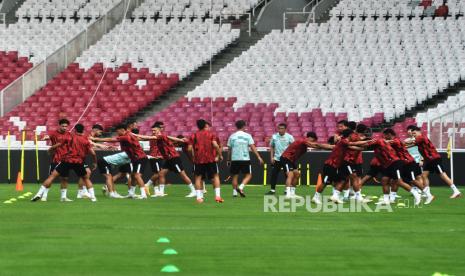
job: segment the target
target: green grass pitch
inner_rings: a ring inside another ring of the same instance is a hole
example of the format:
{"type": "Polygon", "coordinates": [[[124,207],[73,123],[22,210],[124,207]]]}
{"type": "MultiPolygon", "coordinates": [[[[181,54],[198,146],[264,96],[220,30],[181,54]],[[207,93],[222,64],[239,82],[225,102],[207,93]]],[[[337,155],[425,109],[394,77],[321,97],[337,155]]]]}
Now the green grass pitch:
{"type": "MultiPolygon", "coordinates": [[[[435,271],[452,275],[465,275],[465,199],[449,200],[450,190],[446,188],[432,188],[437,198],[431,206],[415,209],[396,209],[391,213],[309,213],[300,208],[296,213],[263,213],[263,194],[268,189],[261,186],[246,187],[247,198],[232,198],[230,185],[222,187],[225,203],[219,205],[213,201],[213,192],[210,185],[206,203],[200,205],[191,199],[184,198],[188,188],[179,185],[167,187],[168,197],[146,200],[112,200],[101,197],[100,185],[96,185],[100,201],[95,203],[85,200],[76,200],[70,203],[59,203],[59,185],[55,184],[49,194],[49,202],[30,203],[28,199],[20,199],[12,204],[2,204],[6,200],[20,194],[14,191],[14,185],[0,185],[0,275],[161,275],[160,269],[167,264],[176,265],[180,270],[179,275],[432,275],[435,271]],[[163,251],[168,248],[176,249],[178,255],[162,255],[163,251]],[[167,237],[172,241],[168,244],[155,243],[159,237],[167,237]]],[[[298,187],[298,195],[308,195],[313,193],[314,187],[298,187]]],[[[365,187],[364,193],[379,196],[380,187],[365,187]]],[[[25,185],[25,191],[36,192],[38,185],[25,185]]],[[[75,198],[76,188],[73,183],[69,191],[69,197],[75,198]]],[[[405,199],[410,197],[403,190],[401,194],[405,199]]],[[[122,186],[117,186],[121,193],[126,189],[122,186]]]]}

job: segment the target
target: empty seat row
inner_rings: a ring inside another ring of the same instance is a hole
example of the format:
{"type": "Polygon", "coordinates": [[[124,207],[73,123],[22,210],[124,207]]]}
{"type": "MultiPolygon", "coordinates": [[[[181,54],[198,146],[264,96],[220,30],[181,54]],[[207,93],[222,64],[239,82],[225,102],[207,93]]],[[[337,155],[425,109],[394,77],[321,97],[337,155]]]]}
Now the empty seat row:
{"type": "Polygon", "coordinates": [[[153,1],[146,1],[134,11],[134,17],[139,18],[203,18],[207,16],[211,18],[216,18],[222,16],[226,18],[232,16],[238,18],[245,13],[250,10],[258,4],[259,0],[218,0],[214,1],[206,0],[178,0],[172,1],[157,0],[153,1]]]}
{"type": "Polygon", "coordinates": [[[152,73],[178,73],[183,78],[207,62],[239,37],[239,29],[231,29],[230,24],[213,24],[213,20],[197,21],[183,20],[173,20],[167,23],[163,20],[142,22],[133,22],[127,20],[115,28],[98,42],[83,53],[77,60],[83,68],[88,68],[98,61],[109,67],[117,67],[121,64],[129,62],[138,68],[149,68],[152,73]]]}
{"type": "Polygon", "coordinates": [[[251,48],[201,85],[188,93],[188,97],[238,97],[234,107],[239,108],[248,103],[280,103],[275,112],[305,112],[319,107],[324,113],[346,111],[350,120],[359,121],[373,117],[377,113],[382,112],[388,121],[400,116],[418,104],[436,95],[444,89],[465,77],[465,31],[461,27],[465,21],[453,19],[438,21],[436,28],[423,26],[435,20],[403,19],[391,24],[389,20],[347,21],[332,20],[319,26],[315,24],[294,30],[273,31],[251,48]]]}

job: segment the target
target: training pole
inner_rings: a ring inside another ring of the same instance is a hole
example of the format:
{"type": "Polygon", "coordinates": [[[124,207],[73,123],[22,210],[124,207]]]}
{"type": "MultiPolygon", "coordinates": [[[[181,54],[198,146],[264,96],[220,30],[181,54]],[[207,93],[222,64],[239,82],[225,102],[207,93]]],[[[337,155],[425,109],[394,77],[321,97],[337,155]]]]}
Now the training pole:
{"type": "Polygon", "coordinates": [[[7,166],[8,184],[12,183],[11,182],[11,142],[10,131],[8,131],[7,134],[7,166]]]}
{"type": "Polygon", "coordinates": [[[40,174],[39,159],[38,142],[38,137],[36,132],[35,135],[35,145],[36,163],[36,180],[38,185],[40,182],[40,174]]]}
{"type": "Polygon", "coordinates": [[[266,186],[267,178],[267,165],[265,162],[264,167],[264,173],[263,182],[263,186],[266,186]]]}
{"type": "Polygon", "coordinates": [[[22,138],[21,155],[21,180],[25,179],[24,178],[24,163],[25,153],[24,149],[25,147],[25,132],[23,129],[22,134],[22,138]]]}

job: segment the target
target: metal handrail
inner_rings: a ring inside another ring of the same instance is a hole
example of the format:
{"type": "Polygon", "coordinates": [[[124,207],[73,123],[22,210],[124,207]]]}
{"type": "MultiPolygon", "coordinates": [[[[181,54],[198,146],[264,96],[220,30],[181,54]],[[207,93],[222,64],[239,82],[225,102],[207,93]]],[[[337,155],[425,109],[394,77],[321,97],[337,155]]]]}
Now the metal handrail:
{"type": "Polygon", "coordinates": [[[265,7],[268,3],[272,1],[273,0],[262,0],[260,1],[256,4],[252,10],[252,16],[255,16],[255,12],[258,7],[264,3],[265,3],[264,6],[265,7]]]}
{"type": "MultiPolygon", "coordinates": [[[[260,12],[257,17],[254,23],[254,25],[258,25],[259,22],[263,14],[267,7],[272,1],[273,0],[266,0],[265,3],[265,4],[260,11],[260,12]]],[[[254,11],[255,13],[255,8],[259,6],[257,5],[254,9],[253,13],[254,11]]]]}
{"type": "MultiPolygon", "coordinates": [[[[4,104],[3,99],[4,101],[4,94],[7,89],[14,85],[18,82],[22,82],[25,76],[35,70],[44,63],[45,68],[44,71],[44,83],[47,84],[47,72],[46,67],[47,63],[47,59],[54,55],[64,47],[65,51],[65,64],[68,65],[68,58],[66,49],[68,45],[78,37],[84,33],[86,33],[86,41],[84,51],[89,48],[87,37],[87,33],[89,28],[95,24],[99,20],[97,20],[86,26],[84,30],[66,42],[51,54],[43,59],[45,60],[40,62],[23,74],[0,91],[0,116],[5,116],[4,104]]],[[[108,14],[118,7],[122,2],[124,6],[126,0],[122,0],[117,4],[113,8],[109,9],[103,17],[106,18],[108,14]]],[[[24,96],[24,87],[23,85],[22,98],[23,103],[26,99],[24,96]]],[[[104,34],[107,33],[106,24],[104,34]]],[[[126,18],[122,18],[123,21],[126,18]]],[[[37,88],[38,89],[41,87],[37,88]]]]}
{"type": "MultiPolygon", "coordinates": [[[[313,5],[314,1],[315,2],[319,0],[314,0],[310,1],[307,5],[304,6],[302,12],[306,12],[307,7],[308,7],[312,5],[313,5]]],[[[313,7],[312,8],[313,10],[313,7]]]]}
{"type": "Polygon", "coordinates": [[[311,14],[313,13],[311,12],[294,12],[290,11],[288,12],[284,12],[283,15],[283,30],[286,30],[286,14],[307,14],[309,15],[306,21],[305,20],[305,24],[308,24],[309,19],[311,14]]]}
{"type": "MultiPolygon", "coordinates": [[[[306,12],[307,7],[312,6],[312,7],[311,11],[312,23],[315,23],[315,10],[322,1],[323,3],[323,0],[313,0],[310,2],[303,8],[303,12],[306,12]]],[[[309,23],[308,20],[307,23],[309,23]]]]}
{"type": "Polygon", "coordinates": [[[6,14],[4,13],[0,13],[0,24],[5,25],[6,25],[6,14]]]}
{"type": "Polygon", "coordinates": [[[441,118],[442,117],[444,117],[450,115],[459,111],[462,109],[465,109],[465,105],[464,105],[462,106],[461,106],[453,110],[449,111],[448,112],[441,115],[435,117],[431,119],[428,120],[430,121],[434,121],[441,118]]]}

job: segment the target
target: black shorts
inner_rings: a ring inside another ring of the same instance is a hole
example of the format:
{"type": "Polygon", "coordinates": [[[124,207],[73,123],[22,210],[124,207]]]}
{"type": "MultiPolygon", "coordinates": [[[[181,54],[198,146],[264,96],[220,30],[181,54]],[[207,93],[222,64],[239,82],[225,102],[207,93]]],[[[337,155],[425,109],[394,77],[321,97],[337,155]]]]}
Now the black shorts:
{"type": "Polygon", "coordinates": [[[339,175],[344,178],[354,173],[358,176],[360,176],[363,174],[363,170],[361,165],[359,164],[354,164],[347,162],[343,162],[342,166],[339,169],[339,175]]]}
{"type": "Polygon", "coordinates": [[[251,163],[250,161],[232,161],[231,163],[230,172],[232,175],[236,175],[240,173],[247,174],[252,174],[251,163]]]}
{"type": "Polygon", "coordinates": [[[61,177],[68,177],[69,175],[69,171],[72,170],[73,170],[78,177],[82,177],[86,175],[87,173],[83,163],[79,164],[73,163],[60,162],[56,167],[55,170],[59,173],[61,177]]]}
{"type": "Polygon", "coordinates": [[[215,176],[213,175],[219,174],[219,171],[218,166],[216,162],[211,162],[213,163],[199,164],[195,164],[194,167],[194,175],[197,176],[201,176],[206,179],[211,179],[215,176]]]}
{"type": "Polygon", "coordinates": [[[285,173],[296,170],[297,168],[296,164],[290,160],[286,158],[281,157],[280,160],[281,165],[285,173]]]}
{"type": "Polygon", "coordinates": [[[422,174],[422,172],[420,166],[415,162],[410,162],[412,163],[405,164],[403,169],[402,172],[402,177],[403,181],[407,183],[411,183],[412,181],[416,180],[416,178],[422,174]]]}
{"type": "Polygon", "coordinates": [[[112,168],[111,164],[110,164],[102,158],[97,161],[97,165],[98,169],[101,174],[112,174],[112,168]]]}
{"type": "Polygon", "coordinates": [[[377,175],[382,173],[383,169],[381,166],[378,166],[370,165],[370,168],[367,174],[368,175],[372,177],[376,177],[377,175]]]}
{"type": "Polygon", "coordinates": [[[130,173],[135,174],[133,173],[138,173],[143,174],[145,169],[146,164],[148,159],[146,158],[142,158],[144,159],[140,159],[133,161],[131,161],[130,166],[130,173]]]}
{"type": "Polygon", "coordinates": [[[323,171],[323,183],[326,185],[332,184],[332,183],[340,181],[342,179],[343,179],[339,173],[339,170],[336,168],[327,164],[324,164],[323,171]]]}
{"type": "Polygon", "coordinates": [[[441,158],[438,158],[424,163],[423,170],[426,171],[438,174],[442,174],[444,171],[441,158]]]}
{"type": "Polygon", "coordinates": [[[126,164],[119,166],[118,171],[121,173],[125,173],[125,174],[129,173],[130,175],[131,171],[131,164],[129,163],[127,164],[126,164]]]}
{"type": "Polygon", "coordinates": [[[404,163],[400,160],[398,160],[391,164],[388,168],[384,168],[382,173],[384,174],[382,175],[388,177],[393,180],[397,180],[402,178],[402,171],[404,163]]]}
{"type": "Polygon", "coordinates": [[[174,157],[176,158],[172,158],[165,161],[163,165],[163,169],[167,169],[173,172],[180,173],[185,170],[184,169],[182,162],[182,160],[178,157],[174,157]]]}
{"type": "Polygon", "coordinates": [[[56,163],[52,162],[51,164],[50,162],[49,171],[49,175],[51,175],[53,171],[54,171],[56,167],[59,163],[56,163]]]}
{"type": "Polygon", "coordinates": [[[281,160],[274,160],[274,165],[273,163],[272,167],[278,170],[284,169],[284,166],[281,160]]]}
{"type": "Polygon", "coordinates": [[[160,172],[163,167],[163,159],[150,159],[150,164],[152,172],[157,174],[158,173],[160,172]]]}

